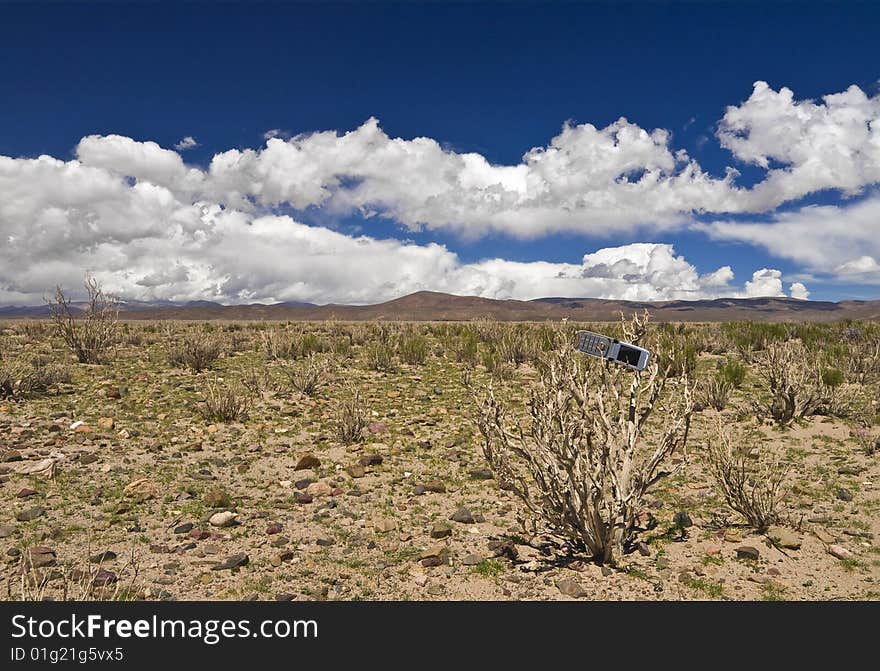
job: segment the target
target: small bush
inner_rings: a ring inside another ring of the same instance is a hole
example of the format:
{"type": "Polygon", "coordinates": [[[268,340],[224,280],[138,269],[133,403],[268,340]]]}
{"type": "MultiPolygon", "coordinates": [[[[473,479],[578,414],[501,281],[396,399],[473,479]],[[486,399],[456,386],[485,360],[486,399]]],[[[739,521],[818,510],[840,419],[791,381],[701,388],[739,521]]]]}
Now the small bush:
{"type": "Polygon", "coordinates": [[[359,391],[354,390],[351,397],[341,403],[338,410],[336,423],[339,437],[342,443],[351,444],[363,441],[363,431],[366,426],[367,412],[359,391]]]}
{"type": "Polygon", "coordinates": [[[428,353],[428,343],[426,338],[418,334],[410,334],[402,336],[398,345],[398,354],[400,358],[405,364],[412,365],[423,365],[427,359],[428,353]]]}
{"type": "Polygon", "coordinates": [[[735,449],[729,434],[719,427],[716,432],[716,439],[709,442],[707,454],[710,468],[717,484],[728,506],[743,516],[750,526],[762,531],[771,525],[780,521],[782,506],[786,493],[784,486],[787,476],[787,472],[778,461],[761,461],[753,465],[748,456],[749,449],[735,449]]]}
{"type": "Polygon", "coordinates": [[[212,382],[207,385],[205,392],[205,399],[203,405],[199,406],[199,412],[206,421],[213,422],[240,422],[248,419],[250,406],[250,398],[246,392],[238,390],[231,386],[212,382]]]}
{"type": "Polygon", "coordinates": [[[169,363],[174,366],[187,368],[197,373],[207,369],[218,359],[221,351],[219,340],[207,333],[197,332],[185,336],[172,347],[169,353],[169,363]]]}
{"type": "Polygon", "coordinates": [[[720,375],[716,375],[703,382],[701,386],[700,401],[706,406],[719,411],[725,409],[728,403],[733,386],[727,379],[720,375]]]}
{"type": "Polygon", "coordinates": [[[329,360],[313,353],[295,364],[290,364],[282,369],[285,374],[291,387],[301,394],[310,397],[315,396],[319,390],[327,381],[327,372],[329,360]]]}
{"type": "Polygon", "coordinates": [[[381,372],[391,372],[395,370],[394,355],[392,347],[385,341],[371,341],[365,348],[365,354],[367,366],[369,369],[381,372]]]}
{"type": "Polygon", "coordinates": [[[54,300],[49,301],[50,316],[58,334],[81,363],[98,363],[105,359],[107,354],[115,343],[118,327],[118,308],[115,300],[105,295],[97,281],[92,276],[87,276],[85,283],[87,298],[85,306],[80,312],[73,307],[73,303],[64,293],[60,286],[56,288],[54,300]]]}
{"type": "Polygon", "coordinates": [[[745,381],[747,370],[745,364],[738,360],[730,358],[723,363],[719,364],[717,372],[719,377],[734,388],[739,389],[745,381]]]}

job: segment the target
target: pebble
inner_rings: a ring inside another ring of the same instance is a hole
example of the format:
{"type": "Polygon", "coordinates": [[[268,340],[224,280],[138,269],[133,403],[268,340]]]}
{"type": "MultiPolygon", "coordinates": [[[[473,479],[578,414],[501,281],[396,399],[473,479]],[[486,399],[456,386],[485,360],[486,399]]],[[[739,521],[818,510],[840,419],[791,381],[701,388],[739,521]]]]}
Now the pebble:
{"type": "Polygon", "coordinates": [[[313,454],[309,453],[301,457],[297,463],[294,470],[298,471],[301,470],[314,469],[319,467],[321,463],[319,459],[313,454]]]}
{"type": "Polygon", "coordinates": [[[796,550],[800,548],[802,543],[800,536],[793,531],[784,527],[775,526],[768,528],[767,535],[773,543],[783,548],[796,550]]]}
{"type": "Polygon", "coordinates": [[[441,480],[437,479],[432,480],[427,482],[423,485],[424,490],[428,492],[437,493],[445,493],[446,489],[445,485],[441,480]]]}
{"type": "Polygon", "coordinates": [[[235,569],[248,564],[249,562],[249,556],[245,553],[238,553],[229,557],[223,562],[212,567],[212,570],[216,571],[220,570],[235,569]]]}
{"type": "Polygon", "coordinates": [[[190,532],[193,528],[195,524],[189,522],[176,526],[173,530],[175,534],[186,534],[190,532]]]}
{"type": "Polygon", "coordinates": [[[99,568],[92,578],[92,584],[98,587],[106,586],[114,583],[118,581],[118,578],[116,574],[103,568],[99,568]]]}
{"type": "Polygon", "coordinates": [[[213,514],[209,519],[209,523],[214,526],[221,527],[226,527],[231,526],[236,523],[237,513],[229,511],[224,511],[213,514]]]}
{"type": "Polygon", "coordinates": [[[479,555],[473,554],[469,554],[462,559],[462,564],[466,566],[472,566],[477,565],[483,562],[485,560],[479,555]]]}
{"type": "Polygon", "coordinates": [[[562,594],[575,598],[582,598],[587,596],[588,592],[581,584],[574,580],[569,578],[560,580],[556,584],[556,586],[562,594]]]}
{"type": "Polygon", "coordinates": [[[333,488],[327,483],[323,481],[319,481],[311,484],[305,490],[305,494],[314,498],[319,497],[328,496],[333,493],[333,488]]]}
{"type": "Polygon", "coordinates": [[[493,479],[493,474],[491,470],[487,469],[473,469],[469,471],[470,477],[477,480],[486,480],[493,479]]]}
{"type": "Polygon", "coordinates": [[[476,522],[472,513],[469,509],[465,507],[460,507],[449,519],[456,522],[466,524],[472,524],[476,522]]]}
{"type": "Polygon", "coordinates": [[[845,488],[839,488],[836,495],[838,499],[847,502],[853,501],[853,495],[850,491],[845,488]]]}
{"type": "Polygon", "coordinates": [[[430,531],[430,537],[435,539],[439,539],[448,537],[452,535],[452,527],[445,523],[435,523],[432,527],[430,531]]]}
{"type": "Polygon", "coordinates": [[[386,533],[395,530],[397,527],[397,523],[392,519],[385,518],[374,523],[374,528],[376,532],[382,533],[386,533]]]}
{"type": "Polygon", "coordinates": [[[282,525],[278,523],[273,523],[268,526],[266,530],[266,534],[269,535],[280,534],[283,529],[282,525]]]}
{"type": "Polygon", "coordinates": [[[28,552],[29,564],[32,568],[39,568],[56,565],[56,553],[54,549],[43,546],[37,546],[30,548],[28,552]]]}
{"type": "Polygon", "coordinates": [[[2,525],[0,528],[0,538],[6,538],[12,536],[15,532],[15,527],[8,525],[2,525]]]}
{"type": "Polygon", "coordinates": [[[37,491],[29,488],[22,488],[16,495],[17,498],[25,498],[39,494],[37,491]]]}
{"type": "Polygon", "coordinates": [[[828,553],[838,559],[843,560],[851,559],[854,557],[853,553],[844,547],[837,544],[833,544],[828,547],[828,553]]]}
{"type": "Polygon", "coordinates": [[[741,546],[736,549],[736,555],[738,559],[756,560],[759,558],[760,554],[758,549],[752,546],[741,546]]]}
{"type": "Polygon", "coordinates": [[[93,555],[88,559],[93,563],[101,563],[114,560],[117,558],[117,554],[111,550],[106,550],[106,551],[93,555]]]}
{"type": "Polygon", "coordinates": [[[371,455],[366,455],[360,458],[358,463],[362,466],[366,467],[375,465],[379,465],[383,463],[383,457],[378,454],[369,454],[371,455]]]}
{"type": "Polygon", "coordinates": [[[346,471],[350,477],[356,479],[365,477],[366,473],[364,466],[359,464],[355,464],[348,467],[346,471]]]}
{"type": "Polygon", "coordinates": [[[45,509],[39,506],[34,506],[20,511],[16,515],[16,520],[20,522],[25,522],[32,521],[46,514],[45,509]]]}

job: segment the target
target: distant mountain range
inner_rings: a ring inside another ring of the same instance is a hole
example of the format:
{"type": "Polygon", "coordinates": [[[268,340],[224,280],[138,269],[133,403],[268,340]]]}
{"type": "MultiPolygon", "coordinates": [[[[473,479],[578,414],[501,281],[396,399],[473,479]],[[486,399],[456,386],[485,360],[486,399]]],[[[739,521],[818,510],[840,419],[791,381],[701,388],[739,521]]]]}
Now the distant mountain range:
{"type": "MultiPolygon", "coordinates": [[[[260,304],[226,306],[210,301],[194,301],[183,304],[164,302],[149,303],[132,301],[120,303],[121,318],[128,320],[158,319],[185,320],[357,320],[448,321],[488,318],[504,321],[538,321],[568,319],[575,321],[617,321],[621,312],[629,314],[647,309],[655,321],[830,321],[846,319],[865,320],[880,320],[880,300],[828,302],[777,298],[722,299],[687,301],[640,302],[582,298],[544,298],[527,301],[493,299],[423,291],[375,305],[319,305],[291,302],[268,305],[260,304]]],[[[0,307],[0,318],[37,318],[49,315],[47,306],[33,307],[0,307]]]]}

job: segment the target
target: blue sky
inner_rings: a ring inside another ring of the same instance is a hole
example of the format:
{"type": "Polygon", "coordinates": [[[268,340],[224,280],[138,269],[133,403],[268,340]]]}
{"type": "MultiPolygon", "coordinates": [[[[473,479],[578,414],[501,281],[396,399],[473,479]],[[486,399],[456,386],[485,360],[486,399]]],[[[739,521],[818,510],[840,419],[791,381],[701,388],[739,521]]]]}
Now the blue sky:
{"type": "Polygon", "coordinates": [[[0,302],[21,303],[89,270],[118,292],[146,299],[369,301],[420,288],[526,299],[550,290],[636,299],[791,293],[791,283],[805,285],[811,299],[880,298],[880,248],[870,233],[880,231],[878,196],[880,139],[880,62],[877,57],[878,4],[656,3],[409,4],[5,4],[0,6],[4,35],[0,48],[0,155],[8,158],[0,183],[20,200],[0,211],[0,262],[0,302]],[[606,160],[608,134],[559,148],[572,161],[529,174],[529,184],[504,182],[511,206],[486,205],[485,190],[505,180],[492,166],[525,166],[524,153],[549,146],[566,124],[604,130],[622,117],[641,132],[667,131],[651,152],[635,146],[628,170],[608,179],[636,181],[655,168],[661,181],[679,176],[689,162],[719,184],[697,196],[677,182],[651,190],[639,212],[639,197],[608,201],[611,214],[630,208],[620,220],[607,213],[600,176],[578,191],[584,172],[606,160]],[[379,141],[325,151],[320,147],[268,161],[266,132],[284,141],[321,131],[353,133],[372,118],[378,119],[379,141]],[[221,186],[205,186],[215,156],[233,150],[257,155],[221,186]],[[735,153],[718,138],[728,105],[740,107],[751,136],[735,153]],[[374,158],[398,139],[430,138],[440,149],[400,145],[414,163],[400,164],[374,158]],[[170,151],[186,136],[198,145],[176,151],[197,186],[180,187],[183,173],[170,156],[140,147],[148,142],[170,151]],[[375,241],[411,241],[402,247],[370,245],[365,259],[357,257],[359,234],[375,241]],[[761,198],[751,193],[774,170],[789,172],[761,198]],[[73,163],[90,170],[75,186],[65,186],[73,163]],[[458,165],[469,153],[483,156],[488,169],[458,165]],[[337,253],[349,276],[318,262],[337,253]],[[128,187],[153,184],[150,205],[128,187]],[[753,83],[760,81],[771,104],[761,107],[753,83]],[[725,190],[719,185],[729,167],[739,172],[725,190]],[[42,154],[55,158],[55,166],[28,164],[42,154]],[[829,244],[827,261],[805,247],[829,244]],[[773,137],[774,109],[780,109],[780,139],[773,137]],[[850,96],[835,104],[822,99],[850,89],[850,96]],[[218,209],[192,223],[192,209],[218,209]],[[859,234],[835,237],[834,225],[859,234]],[[803,249],[788,248],[786,236],[801,241],[803,249]],[[707,275],[728,266],[733,277],[707,275]],[[827,147],[840,136],[846,151],[827,147]],[[663,163],[681,150],[688,158],[663,163]],[[327,154],[344,165],[326,167],[327,154]],[[116,194],[114,180],[130,189],[116,194]],[[116,135],[134,142],[103,141],[116,135]]]}

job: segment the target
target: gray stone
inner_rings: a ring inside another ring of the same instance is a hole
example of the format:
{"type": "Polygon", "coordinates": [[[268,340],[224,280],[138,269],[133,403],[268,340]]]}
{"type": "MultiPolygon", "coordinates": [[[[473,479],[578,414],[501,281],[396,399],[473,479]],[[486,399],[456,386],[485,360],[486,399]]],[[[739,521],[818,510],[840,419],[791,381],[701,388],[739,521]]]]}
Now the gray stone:
{"type": "Polygon", "coordinates": [[[574,580],[569,578],[565,578],[557,582],[556,586],[562,594],[575,598],[582,598],[587,596],[588,592],[581,584],[574,580]]]}
{"type": "Polygon", "coordinates": [[[432,526],[430,533],[431,538],[437,539],[444,538],[451,536],[452,532],[451,526],[445,523],[437,523],[432,526]]]}
{"type": "Polygon", "coordinates": [[[784,527],[774,526],[768,529],[767,534],[768,538],[776,545],[783,548],[796,550],[800,548],[802,543],[801,537],[792,530],[784,527]]]}
{"type": "Polygon", "coordinates": [[[36,506],[19,511],[16,516],[17,521],[24,522],[32,521],[45,515],[45,509],[39,506],[36,506]]]}
{"type": "Polygon", "coordinates": [[[736,548],[736,552],[737,558],[741,559],[754,560],[758,560],[760,555],[759,550],[752,546],[741,546],[736,548]]]}
{"type": "Polygon", "coordinates": [[[461,507],[449,518],[453,521],[465,524],[472,524],[476,522],[473,515],[469,509],[465,507],[461,507]]]}
{"type": "Polygon", "coordinates": [[[249,563],[249,556],[244,553],[239,553],[229,557],[223,562],[212,567],[213,571],[236,569],[249,563]]]}

